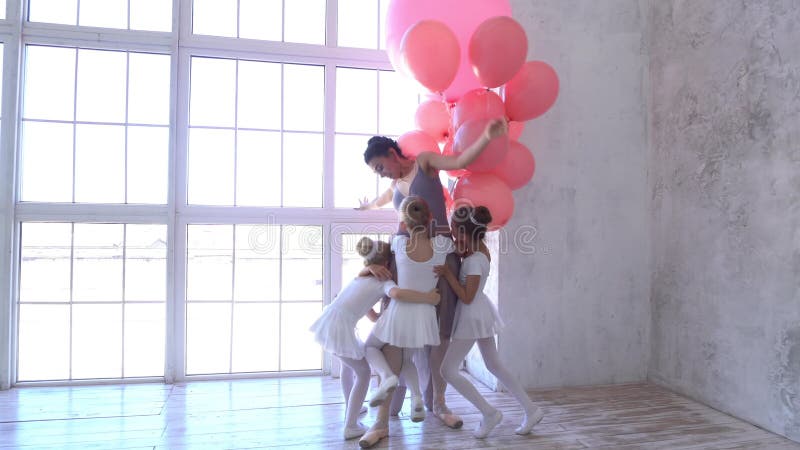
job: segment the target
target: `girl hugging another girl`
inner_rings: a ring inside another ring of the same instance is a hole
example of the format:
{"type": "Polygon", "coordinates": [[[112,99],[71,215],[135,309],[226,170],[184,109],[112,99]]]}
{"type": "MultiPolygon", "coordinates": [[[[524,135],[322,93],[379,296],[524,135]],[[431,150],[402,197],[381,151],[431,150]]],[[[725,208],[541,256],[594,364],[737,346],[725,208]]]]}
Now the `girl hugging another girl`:
{"type": "MultiPolygon", "coordinates": [[[[391,280],[381,281],[370,275],[357,277],[344,287],[335,300],[325,308],[321,315],[310,328],[316,341],[321,345],[323,349],[337,357],[345,368],[341,379],[343,386],[355,377],[355,381],[349,391],[345,388],[346,414],[345,418],[344,439],[350,439],[362,436],[367,429],[356,421],[367,393],[370,377],[370,368],[365,359],[364,346],[355,333],[355,328],[359,319],[370,311],[374,305],[385,295],[397,301],[391,303],[416,302],[425,305],[437,304],[440,296],[430,287],[423,292],[401,289],[391,280]]],[[[364,237],[358,243],[357,250],[364,259],[365,265],[378,264],[388,265],[390,254],[389,244],[364,237]]]]}
{"type": "MultiPolygon", "coordinates": [[[[412,359],[413,352],[426,346],[440,345],[440,336],[435,304],[400,302],[392,301],[379,319],[366,343],[366,358],[383,380],[370,402],[371,406],[379,406],[398,385],[398,378],[391,370],[380,348],[389,344],[403,349],[403,361],[401,373],[411,391],[411,421],[418,422],[424,420],[425,410],[419,384],[419,375],[412,359]]],[[[444,263],[448,254],[455,249],[450,237],[439,235],[431,237],[431,213],[427,203],[419,197],[409,196],[404,199],[399,207],[402,222],[409,235],[396,235],[392,241],[392,249],[395,254],[398,284],[402,288],[425,292],[434,289],[438,280],[433,268],[444,263]]]]}
{"type": "Polygon", "coordinates": [[[534,405],[520,384],[499,360],[494,337],[502,324],[495,306],[483,291],[490,270],[490,254],[483,240],[488,226],[492,219],[489,210],[485,207],[462,206],[454,211],[451,221],[451,229],[455,239],[457,252],[464,258],[458,278],[444,265],[436,267],[436,273],[446,279],[459,298],[452,339],[442,364],[442,374],[446,381],[484,415],[473,433],[476,438],[485,438],[502,419],[502,413],[487,402],[476,389],[459,371],[460,365],[476,341],[486,367],[504,385],[523,407],[525,414],[522,424],[516,429],[516,433],[522,435],[530,433],[533,427],[543,419],[542,410],[534,405]]]}

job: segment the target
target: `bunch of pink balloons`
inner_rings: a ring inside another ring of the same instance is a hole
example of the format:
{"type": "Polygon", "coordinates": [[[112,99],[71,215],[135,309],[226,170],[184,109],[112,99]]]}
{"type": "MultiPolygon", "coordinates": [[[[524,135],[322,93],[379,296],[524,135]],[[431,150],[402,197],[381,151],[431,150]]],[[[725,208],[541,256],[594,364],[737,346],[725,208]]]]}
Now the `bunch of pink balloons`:
{"type": "Polygon", "coordinates": [[[554,103],[558,95],[559,81],[554,69],[543,61],[527,61],[528,39],[522,26],[511,17],[511,7],[508,0],[391,0],[388,6],[386,29],[386,48],[391,61],[396,70],[411,76],[431,92],[427,100],[420,104],[415,115],[416,130],[402,135],[397,142],[412,158],[424,151],[440,151],[446,155],[462,153],[480,138],[487,123],[492,119],[503,118],[509,121],[509,135],[493,139],[479,157],[465,169],[447,172],[452,177],[457,178],[452,197],[453,204],[468,203],[487,206],[494,217],[489,229],[498,230],[510,220],[514,207],[512,191],[523,187],[532,179],[535,169],[535,160],[530,150],[518,142],[526,121],[542,116],[554,103]]]}

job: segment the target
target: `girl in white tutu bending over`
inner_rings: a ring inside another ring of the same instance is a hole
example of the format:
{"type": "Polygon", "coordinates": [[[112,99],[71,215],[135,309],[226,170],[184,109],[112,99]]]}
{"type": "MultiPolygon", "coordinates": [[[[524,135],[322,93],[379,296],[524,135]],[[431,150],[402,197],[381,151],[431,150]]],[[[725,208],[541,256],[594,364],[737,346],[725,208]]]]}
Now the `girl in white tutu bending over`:
{"type": "Polygon", "coordinates": [[[483,291],[490,269],[490,254],[484,242],[484,237],[492,217],[487,207],[462,206],[456,209],[451,218],[451,230],[455,239],[457,252],[464,257],[458,279],[445,265],[436,267],[436,273],[446,279],[460,300],[457,304],[452,339],[442,363],[443,378],[484,415],[474,432],[476,438],[485,438],[502,419],[502,413],[487,402],[476,389],[459,371],[460,365],[476,341],[487,369],[496,376],[517,400],[525,411],[525,417],[516,434],[526,435],[544,417],[541,409],[534,405],[520,384],[499,360],[494,337],[502,324],[497,309],[483,291]]]}
{"type": "MultiPolygon", "coordinates": [[[[359,276],[345,286],[334,301],[326,307],[315,323],[310,327],[315,339],[323,349],[337,357],[347,369],[341,379],[343,383],[349,382],[344,377],[356,377],[347,399],[344,438],[349,439],[362,436],[367,429],[356,420],[365,399],[370,379],[370,369],[365,359],[363,343],[359,340],[355,332],[356,323],[385,295],[399,301],[391,303],[418,302],[426,305],[439,303],[439,295],[435,290],[427,289],[427,293],[398,288],[392,280],[380,281],[372,276],[359,276]]],[[[358,242],[357,251],[364,259],[365,265],[378,264],[388,264],[390,255],[389,244],[364,237],[358,242]]]]}
{"type": "MultiPolygon", "coordinates": [[[[440,336],[435,305],[392,301],[378,320],[366,343],[365,354],[370,365],[380,375],[382,382],[370,401],[371,406],[379,406],[398,385],[398,378],[391,370],[380,348],[388,344],[404,349],[401,373],[411,391],[411,421],[418,422],[424,420],[425,413],[417,369],[412,361],[413,351],[428,345],[440,345],[440,336]]],[[[402,222],[409,235],[396,235],[392,241],[392,250],[395,254],[398,286],[425,292],[435,288],[438,280],[432,268],[445,263],[447,254],[455,250],[450,236],[431,236],[431,213],[427,203],[419,197],[409,196],[402,201],[399,209],[402,222]]]]}

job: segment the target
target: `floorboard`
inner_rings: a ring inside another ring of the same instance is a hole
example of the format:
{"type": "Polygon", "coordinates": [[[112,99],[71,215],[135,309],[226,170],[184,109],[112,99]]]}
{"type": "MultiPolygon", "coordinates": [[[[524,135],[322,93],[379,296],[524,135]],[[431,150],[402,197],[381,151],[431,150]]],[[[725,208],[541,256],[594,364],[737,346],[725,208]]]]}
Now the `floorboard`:
{"type": "MultiPolygon", "coordinates": [[[[344,407],[338,380],[327,377],[293,377],[278,379],[195,382],[172,385],[154,384],[36,388],[29,387],[0,392],[0,449],[161,449],[180,450],[281,448],[294,449],[356,449],[357,440],[343,442],[341,435],[344,407]]],[[[451,389],[448,395],[448,404],[466,421],[463,430],[449,430],[431,415],[422,423],[412,423],[404,413],[390,422],[390,437],[374,448],[380,449],[604,449],[628,450],[633,449],[753,449],[800,450],[800,445],[649,383],[539,390],[530,391],[531,399],[546,410],[546,417],[530,436],[516,436],[513,431],[522,419],[523,412],[514,399],[506,394],[493,392],[476,383],[487,400],[504,412],[504,420],[486,440],[475,440],[470,432],[481,418],[475,409],[451,389]]],[[[374,410],[361,419],[367,426],[374,418],[374,410]]]]}

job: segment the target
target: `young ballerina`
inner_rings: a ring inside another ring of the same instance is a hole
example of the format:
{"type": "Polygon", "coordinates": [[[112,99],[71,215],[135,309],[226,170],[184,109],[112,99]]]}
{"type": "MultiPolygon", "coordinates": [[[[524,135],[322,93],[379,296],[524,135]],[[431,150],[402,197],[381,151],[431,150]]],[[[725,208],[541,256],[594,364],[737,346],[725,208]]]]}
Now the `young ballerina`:
{"type": "MultiPolygon", "coordinates": [[[[349,439],[361,436],[366,432],[366,428],[356,421],[367,393],[370,377],[370,369],[365,359],[363,344],[356,335],[355,327],[359,319],[367,313],[385,295],[399,301],[395,303],[416,302],[428,305],[438,303],[439,295],[436,291],[421,292],[405,289],[399,289],[393,281],[381,281],[371,276],[359,276],[344,287],[335,300],[322,313],[310,328],[316,341],[321,345],[323,349],[337,357],[350,373],[341,378],[346,397],[346,408],[344,438],[349,439]],[[347,390],[348,376],[352,387],[347,390]]],[[[389,244],[364,237],[358,242],[357,251],[364,259],[364,264],[388,264],[390,253],[389,244]]]]}
{"type": "MultiPolygon", "coordinates": [[[[382,382],[370,401],[371,406],[381,405],[398,384],[398,377],[393,373],[380,349],[387,343],[403,349],[403,360],[401,373],[411,391],[411,421],[418,422],[424,420],[425,410],[419,383],[419,374],[412,359],[414,352],[429,345],[439,345],[440,341],[435,305],[392,301],[378,320],[365,344],[366,357],[370,365],[380,375],[382,382]]],[[[396,235],[391,242],[395,256],[399,286],[424,292],[436,287],[437,279],[433,271],[434,266],[444,264],[448,253],[453,252],[454,246],[450,237],[439,235],[431,237],[431,212],[426,202],[419,197],[411,196],[404,199],[400,206],[401,219],[409,235],[396,235]]]]}
{"type": "Polygon", "coordinates": [[[447,280],[459,298],[452,340],[442,363],[442,374],[447,382],[482,413],[483,417],[473,434],[477,439],[485,438],[502,419],[502,413],[487,403],[477,390],[459,371],[459,367],[473,345],[477,343],[487,369],[501,381],[524,409],[525,417],[520,427],[516,428],[516,434],[527,435],[543,417],[541,409],[534,405],[521,385],[501,363],[496,349],[494,337],[501,325],[500,317],[495,306],[483,292],[490,268],[490,254],[483,240],[489,223],[492,219],[489,210],[482,206],[463,206],[456,209],[451,218],[451,228],[456,241],[457,252],[464,257],[458,279],[446,266],[436,266],[436,273],[447,280]]]}

